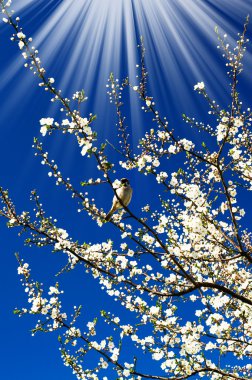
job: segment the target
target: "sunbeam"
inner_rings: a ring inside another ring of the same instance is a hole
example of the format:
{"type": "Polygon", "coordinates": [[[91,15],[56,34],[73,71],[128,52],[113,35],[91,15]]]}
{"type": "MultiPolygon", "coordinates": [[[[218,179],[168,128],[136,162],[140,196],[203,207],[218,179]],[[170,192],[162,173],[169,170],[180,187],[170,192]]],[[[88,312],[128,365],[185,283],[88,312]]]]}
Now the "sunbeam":
{"type": "MultiPolygon", "coordinates": [[[[203,79],[210,94],[214,95],[218,102],[226,102],[228,98],[228,86],[224,92],[223,88],[227,81],[221,55],[216,54],[217,39],[213,29],[217,25],[221,34],[228,33],[230,45],[235,43],[236,35],[241,29],[250,7],[248,3],[241,0],[232,1],[174,0],[66,0],[62,1],[56,0],[46,1],[14,0],[13,5],[24,21],[24,30],[31,35],[49,75],[55,77],[57,85],[68,98],[76,91],[84,88],[89,98],[88,104],[83,107],[83,112],[91,111],[98,114],[97,129],[105,136],[111,134],[111,109],[106,92],[106,85],[110,72],[114,72],[116,77],[121,79],[128,75],[133,84],[137,84],[137,70],[138,56],[137,45],[141,36],[143,36],[146,49],[146,63],[149,74],[149,89],[156,99],[161,99],[160,110],[177,123],[176,115],[180,117],[182,112],[198,111],[201,106],[198,99],[193,93],[193,85],[203,79]]],[[[7,100],[1,102],[1,113],[3,118],[7,118],[12,109],[20,104],[20,100],[26,98],[27,103],[33,96],[32,76],[24,75],[21,71],[23,63],[22,58],[13,58],[8,67],[1,70],[0,81],[0,89],[4,91],[19,76],[19,83],[12,95],[11,103],[7,100]]],[[[128,115],[134,115],[134,122],[129,120],[130,127],[134,129],[135,140],[142,134],[143,126],[141,109],[136,94],[130,93],[128,115]]],[[[55,115],[55,107],[49,103],[45,113],[55,115]]],[[[252,60],[251,51],[246,59],[249,64],[252,60]]],[[[246,75],[246,81],[251,84],[251,78],[246,75]]]]}

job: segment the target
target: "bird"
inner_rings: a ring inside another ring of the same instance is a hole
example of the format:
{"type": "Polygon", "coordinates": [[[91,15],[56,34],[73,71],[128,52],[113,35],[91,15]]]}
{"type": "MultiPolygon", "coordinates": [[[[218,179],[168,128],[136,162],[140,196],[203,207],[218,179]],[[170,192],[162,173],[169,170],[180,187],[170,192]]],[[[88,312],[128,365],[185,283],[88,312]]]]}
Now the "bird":
{"type": "Polygon", "coordinates": [[[111,208],[107,215],[106,214],[105,220],[108,221],[110,220],[114,212],[121,208],[125,206],[127,207],[129,204],[131,200],[133,191],[127,178],[123,178],[120,180],[121,184],[120,187],[116,189],[116,193],[117,195],[118,196],[114,195],[111,208]]]}

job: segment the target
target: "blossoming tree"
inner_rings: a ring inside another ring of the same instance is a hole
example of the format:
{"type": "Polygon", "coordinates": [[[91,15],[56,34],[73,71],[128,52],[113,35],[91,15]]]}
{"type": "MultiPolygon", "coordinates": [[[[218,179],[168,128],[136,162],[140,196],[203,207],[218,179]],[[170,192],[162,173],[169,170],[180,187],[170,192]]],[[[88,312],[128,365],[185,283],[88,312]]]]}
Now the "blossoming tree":
{"type": "MultiPolygon", "coordinates": [[[[129,204],[113,215],[109,222],[121,237],[125,239],[122,245],[118,239],[91,244],[73,241],[67,232],[46,215],[36,192],[31,193],[37,210],[35,216],[27,212],[19,213],[6,190],[0,189],[2,205],[0,215],[7,219],[8,227],[19,228],[27,235],[27,244],[33,246],[48,246],[68,257],[68,264],[63,270],[70,270],[79,265],[83,265],[108,294],[118,300],[132,317],[125,321],[125,316],[102,311],[98,321],[107,325],[108,336],[100,338],[97,332],[98,318],[89,322],[85,329],[80,328],[81,310],[77,307],[71,317],[63,310],[59,285],[54,283],[48,290],[33,279],[29,265],[17,256],[19,264],[18,270],[28,297],[28,306],[14,312],[20,315],[29,314],[38,315],[38,322],[32,332],[58,331],[60,349],[64,364],[71,367],[77,379],[109,379],[113,370],[115,379],[182,379],[204,377],[215,379],[252,379],[252,366],[249,362],[252,354],[252,244],[244,209],[239,206],[239,199],[252,189],[251,110],[243,110],[237,91],[238,77],[242,70],[242,59],[246,48],[248,19],[233,51],[217,31],[220,46],[226,58],[231,85],[231,105],[225,110],[209,97],[202,81],[193,87],[209,104],[210,112],[216,121],[212,126],[199,123],[184,114],[185,121],[197,131],[202,130],[207,142],[199,145],[184,138],[178,138],[166,119],[161,117],[147,89],[147,73],[144,60],[145,51],[142,40],[139,47],[141,52],[140,78],[138,85],[132,85],[128,78],[121,84],[110,75],[108,93],[116,108],[120,141],[115,148],[122,157],[119,165],[126,171],[135,171],[154,178],[160,192],[158,209],[150,203],[139,210],[132,210],[129,204]],[[140,141],[135,152],[130,145],[123,112],[122,95],[126,87],[136,92],[153,121],[153,126],[140,141]],[[167,171],[167,161],[182,163],[177,171],[167,171]],[[142,357],[153,361],[153,371],[146,372],[142,357]],[[95,366],[89,367],[88,354],[97,360],[95,366]],[[133,348],[125,351],[125,344],[133,348]]],[[[115,196],[119,181],[115,179],[118,164],[109,161],[107,143],[98,144],[94,125],[95,115],[83,117],[73,105],[85,101],[84,91],[77,91],[71,100],[63,96],[54,85],[54,79],[48,77],[35,48],[20,26],[20,19],[12,17],[11,1],[0,0],[4,19],[14,30],[12,40],[17,42],[25,61],[25,66],[37,74],[43,87],[52,95],[52,100],[60,105],[64,117],[58,121],[47,117],[40,120],[42,137],[55,131],[75,135],[82,156],[97,163],[96,179],[87,179],[82,184],[88,191],[75,188],[45,151],[41,141],[34,139],[34,147],[58,185],[64,186],[76,201],[79,209],[97,222],[97,229],[104,227],[106,211],[99,207],[92,195],[92,187],[109,185],[115,196]]]]}

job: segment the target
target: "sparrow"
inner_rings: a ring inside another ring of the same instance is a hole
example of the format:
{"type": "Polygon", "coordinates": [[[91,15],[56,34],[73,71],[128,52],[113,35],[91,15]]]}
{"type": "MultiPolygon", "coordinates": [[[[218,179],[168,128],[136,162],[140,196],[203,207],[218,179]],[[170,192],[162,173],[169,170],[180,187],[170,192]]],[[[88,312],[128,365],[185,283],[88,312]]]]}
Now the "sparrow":
{"type": "Polygon", "coordinates": [[[116,191],[118,198],[114,195],[112,203],[112,206],[105,218],[106,221],[109,221],[115,211],[125,206],[127,207],[131,200],[133,191],[127,178],[122,178],[120,182],[122,182],[120,186],[116,191]]]}

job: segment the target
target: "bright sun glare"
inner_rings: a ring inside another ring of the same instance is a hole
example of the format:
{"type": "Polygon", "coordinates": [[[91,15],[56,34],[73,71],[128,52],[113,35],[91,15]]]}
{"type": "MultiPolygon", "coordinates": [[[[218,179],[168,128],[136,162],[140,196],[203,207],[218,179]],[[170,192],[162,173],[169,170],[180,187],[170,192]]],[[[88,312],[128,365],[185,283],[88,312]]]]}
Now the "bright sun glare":
{"type": "MultiPolygon", "coordinates": [[[[150,84],[155,96],[155,87],[164,100],[171,92],[178,103],[189,101],[192,93],[191,81],[209,80],[208,90],[221,88],[223,81],[223,71],[216,66],[216,55],[212,54],[218,43],[213,29],[217,24],[221,33],[229,33],[231,45],[239,30],[233,27],[238,18],[241,25],[250,8],[246,1],[238,0],[231,1],[225,0],[133,0],[17,0],[13,0],[13,7],[26,21],[29,29],[34,23],[37,29],[33,31],[34,43],[39,50],[48,73],[57,78],[57,72],[61,72],[57,83],[67,96],[83,87],[92,100],[94,109],[99,109],[100,114],[106,111],[108,101],[106,94],[106,82],[111,71],[118,77],[129,75],[132,82],[136,81],[136,65],[138,61],[137,45],[140,35],[144,36],[146,51],[146,63],[148,71],[155,74],[150,76],[150,84]]],[[[0,86],[5,87],[21,68],[23,60],[16,60],[1,74],[0,86]]],[[[26,76],[24,81],[20,83],[13,96],[12,105],[25,95],[31,87],[32,75],[28,81],[26,76]]],[[[131,108],[137,107],[135,96],[131,101],[131,108]]],[[[9,112],[7,103],[4,111],[9,112]]],[[[251,61],[251,55],[247,58],[251,61]]]]}

